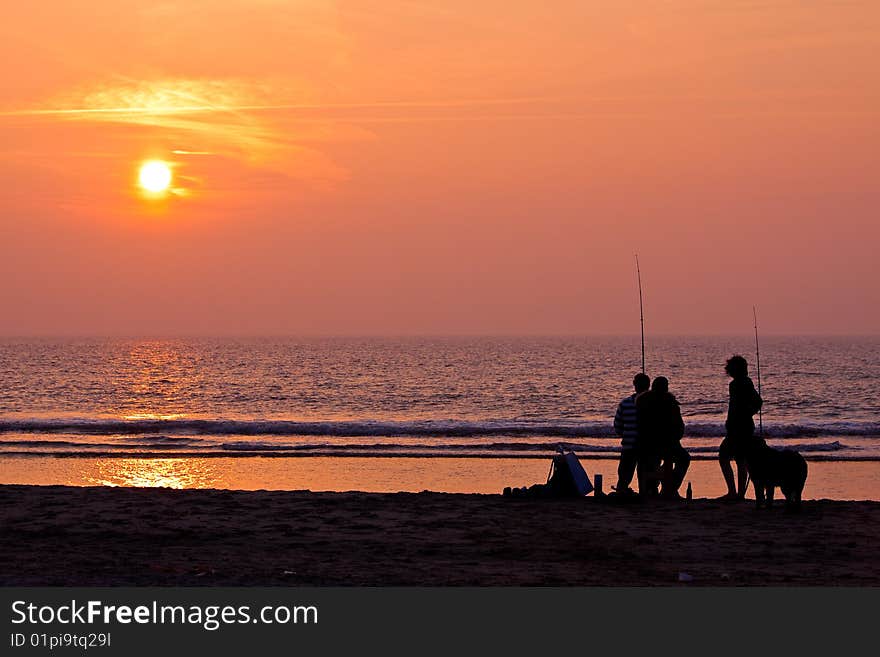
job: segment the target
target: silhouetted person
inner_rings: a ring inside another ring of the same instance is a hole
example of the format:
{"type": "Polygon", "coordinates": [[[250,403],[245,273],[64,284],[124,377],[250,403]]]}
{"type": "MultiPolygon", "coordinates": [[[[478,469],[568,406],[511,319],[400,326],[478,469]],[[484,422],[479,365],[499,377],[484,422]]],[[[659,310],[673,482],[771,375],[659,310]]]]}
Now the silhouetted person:
{"type": "Polygon", "coordinates": [[[644,482],[646,494],[656,494],[658,478],[663,482],[662,495],[669,497],[679,497],[678,489],[683,481],[690,462],[689,455],[680,442],[684,432],[684,424],[681,416],[679,403],[669,391],[668,379],[664,377],[656,377],[650,390],[637,398],[637,419],[639,432],[640,458],[639,462],[640,474],[640,493],[644,482]]]}
{"type": "Polygon", "coordinates": [[[662,483],[662,494],[666,497],[676,498],[680,496],[678,492],[690,464],[690,456],[680,443],[684,433],[684,425],[678,400],[669,391],[669,383],[667,377],[656,377],[650,391],[640,398],[641,408],[639,415],[639,422],[645,421],[645,439],[650,448],[650,457],[662,483]]]}
{"type": "Polygon", "coordinates": [[[746,462],[746,451],[754,437],[755,426],[753,417],[761,409],[763,402],[748,375],[748,363],[741,355],[734,355],[726,362],[725,371],[732,379],[729,385],[730,398],[726,423],[726,435],[719,447],[719,463],[729,492],[721,499],[737,500],[745,498],[748,473],[746,462]],[[737,486],[734,481],[734,475],[730,460],[735,460],[737,465],[737,486]]]}
{"type": "Polygon", "coordinates": [[[638,463],[637,470],[640,495],[647,496],[657,495],[660,461],[657,428],[656,395],[653,390],[648,390],[636,396],[638,463]]]}
{"type": "Polygon", "coordinates": [[[621,437],[621,451],[618,469],[618,479],[616,487],[616,491],[623,494],[631,492],[630,486],[638,464],[638,427],[637,422],[636,399],[638,395],[648,390],[650,386],[650,379],[645,373],[638,373],[633,380],[634,393],[621,400],[616,412],[614,420],[614,428],[617,435],[621,437]]]}

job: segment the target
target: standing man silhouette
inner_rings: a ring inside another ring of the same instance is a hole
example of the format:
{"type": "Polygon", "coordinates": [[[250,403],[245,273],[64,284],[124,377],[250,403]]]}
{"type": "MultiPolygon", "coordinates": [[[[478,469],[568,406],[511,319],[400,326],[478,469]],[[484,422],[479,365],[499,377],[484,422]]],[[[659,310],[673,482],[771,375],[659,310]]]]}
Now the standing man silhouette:
{"type": "Polygon", "coordinates": [[[638,430],[636,404],[636,397],[650,388],[650,378],[644,373],[635,374],[633,381],[634,393],[621,400],[616,412],[614,420],[614,428],[617,435],[621,437],[621,451],[618,469],[618,480],[615,488],[618,494],[632,493],[630,486],[638,464],[638,430]]]}
{"type": "Polygon", "coordinates": [[[753,417],[761,409],[763,402],[748,374],[748,365],[746,359],[740,355],[734,355],[726,362],[725,371],[732,379],[729,385],[729,404],[726,425],[726,435],[719,447],[719,462],[728,490],[721,499],[735,501],[745,499],[748,473],[745,456],[746,450],[754,437],[755,425],[753,417]],[[737,483],[735,480],[730,460],[735,460],[737,467],[737,483]]]}

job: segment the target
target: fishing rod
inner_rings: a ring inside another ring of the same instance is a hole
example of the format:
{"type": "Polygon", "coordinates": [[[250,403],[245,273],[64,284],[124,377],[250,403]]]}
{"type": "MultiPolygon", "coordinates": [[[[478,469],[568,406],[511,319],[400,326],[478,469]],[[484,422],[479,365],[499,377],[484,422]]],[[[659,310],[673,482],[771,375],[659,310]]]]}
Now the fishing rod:
{"type": "Polygon", "coordinates": [[[645,342],[644,325],[643,302],[642,288],[639,263],[638,254],[635,254],[635,257],[637,272],[639,295],[640,318],[641,334],[641,372],[644,374],[646,370],[645,363],[645,342]]]}
{"type": "MultiPolygon", "coordinates": [[[[759,343],[758,336],[758,329],[756,312],[756,308],[753,304],[753,312],[755,336],[756,354],[757,377],[758,381],[758,395],[761,397],[762,393],[761,372],[759,343]]],[[[760,436],[763,437],[763,430],[762,409],[759,408],[759,428],[760,436]]]]}

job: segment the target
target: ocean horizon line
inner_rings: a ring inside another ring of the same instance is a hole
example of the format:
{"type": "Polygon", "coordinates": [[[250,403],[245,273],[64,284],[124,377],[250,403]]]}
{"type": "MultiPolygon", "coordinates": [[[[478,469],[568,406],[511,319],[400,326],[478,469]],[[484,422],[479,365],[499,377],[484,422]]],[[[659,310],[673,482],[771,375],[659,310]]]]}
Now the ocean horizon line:
{"type": "MultiPolygon", "coordinates": [[[[103,333],[89,332],[49,333],[35,332],[30,334],[10,333],[0,333],[0,341],[39,340],[116,340],[229,339],[261,340],[334,339],[486,339],[641,339],[638,331],[613,333],[607,332],[573,332],[569,333],[537,332],[411,332],[375,332],[340,333],[332,332],[163,332],[145,333],[111,332],[103,333]]],[[[880,339],[880,333],[808,332],[799,333],[762,331],[761,338],[800,339],[880,339]]],[[[754,339],[750,329],[739,332],[652,332],[646,337],[647,342],[657,339],[738,339],[745,338],[754,339]]]]}

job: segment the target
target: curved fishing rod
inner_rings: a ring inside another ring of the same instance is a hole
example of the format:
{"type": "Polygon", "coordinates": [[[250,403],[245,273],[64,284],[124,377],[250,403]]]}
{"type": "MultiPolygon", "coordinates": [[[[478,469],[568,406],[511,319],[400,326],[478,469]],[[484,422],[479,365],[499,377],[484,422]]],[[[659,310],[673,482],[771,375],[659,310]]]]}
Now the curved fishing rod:
{"type": "Polygon", "coordinates": [[[641,330],[641,372],[644,374],[646,370],[645,361],[645,342],[644,325],[643,302],[642,288],[639,263],[638,254],[635,254],[635,258],[637,270],[638,285],[639,293],[640,320],[641,330]]]}

